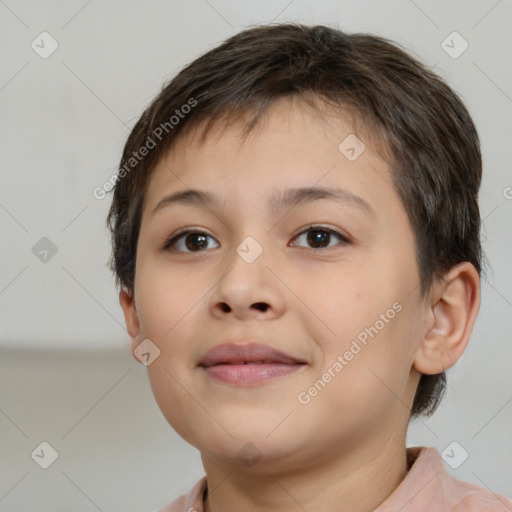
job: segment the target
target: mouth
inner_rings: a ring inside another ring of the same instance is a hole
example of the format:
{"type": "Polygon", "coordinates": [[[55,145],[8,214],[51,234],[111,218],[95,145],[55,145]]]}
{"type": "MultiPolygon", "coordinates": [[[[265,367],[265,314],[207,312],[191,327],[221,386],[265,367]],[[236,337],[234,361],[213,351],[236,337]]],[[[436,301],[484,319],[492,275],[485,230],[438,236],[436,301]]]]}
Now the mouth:
{"type": "Polygon", "coordinates": [[[269,346],[256,343],[251,343],[242,345],[232,344],[226,344],[218,346],[206,353],[198,364],[209,377],[217,381],[239,386],[254,386],[275,378],[291,374],[307,365],[306,361],[301,360],[286,354],[269,346]]]}

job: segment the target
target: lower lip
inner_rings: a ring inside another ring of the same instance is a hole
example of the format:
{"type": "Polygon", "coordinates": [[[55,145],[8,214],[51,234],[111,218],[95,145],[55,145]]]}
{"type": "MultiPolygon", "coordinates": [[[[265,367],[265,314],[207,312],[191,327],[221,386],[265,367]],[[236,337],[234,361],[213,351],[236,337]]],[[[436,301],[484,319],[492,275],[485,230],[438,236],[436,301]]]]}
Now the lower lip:
{"type": "Polygon", "coordinates": [[[209,376],[216,380],[227,383],[242,386],[247,386],[260,383],[278,377],[287,375],[293,373],[305,365],[301,364],[266,363],[260,364],[221,364],[203,368],[209,376]]]}

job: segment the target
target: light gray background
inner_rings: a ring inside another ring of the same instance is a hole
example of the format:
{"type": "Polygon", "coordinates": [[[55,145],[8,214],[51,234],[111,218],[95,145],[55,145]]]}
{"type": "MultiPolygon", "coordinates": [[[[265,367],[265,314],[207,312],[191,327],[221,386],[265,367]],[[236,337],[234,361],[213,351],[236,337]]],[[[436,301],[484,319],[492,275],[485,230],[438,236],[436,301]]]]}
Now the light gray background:
{"type": "Polygon", "coordinates": [[[0,231],[0,510],[6,512],[35,511],[150,511],[162,506],[189,489],[203,474],[198,453],[177,436],[162,417],[150,391],[144,367],[133,360],[113,279],[106,267],[110,247],[105,222],[110,199],[96,200],[91,193],[115,172],[124,142],[137,117],[165,82],[185,64],[249,24],[278,21],[332,24],[350,32],[368,31],[394,39],[437,70],[464,99],[480,132],[484,161],[484,177],[480,198],[485,248],[492,268],[482,284],[482,305],[469,347],[461,360],[449,373],[449,394],[433,418],[412,423],[407,444],[435,446],[441,451],[456,440],[470,455],[456,471],[447,466],[448,472],[502,494],[512,495],[512,392],[511,355],[512,280],[509,266],[512,259],[511,215],[512,203],[511,144],[512,82],[511,63],[512,5],[510,1],[248,1],[218,0],[168,1],[30,1],[0,0],[0,44],[3,56],[0,67],[1,150],[0,231]],[[55,463],[44,471],[29,456],[42,441],[48,441],[60,454],[55,463]],[[455,60],[444,51],[440,43],[455,30],[469,43],[469,48],[455,60]],[[30,47],[43,31],[48,31],[60,46],[45,60],[30,47]],[[57,246],[57,253],[44,264],[31,250],[43,236],[57,246]]]}

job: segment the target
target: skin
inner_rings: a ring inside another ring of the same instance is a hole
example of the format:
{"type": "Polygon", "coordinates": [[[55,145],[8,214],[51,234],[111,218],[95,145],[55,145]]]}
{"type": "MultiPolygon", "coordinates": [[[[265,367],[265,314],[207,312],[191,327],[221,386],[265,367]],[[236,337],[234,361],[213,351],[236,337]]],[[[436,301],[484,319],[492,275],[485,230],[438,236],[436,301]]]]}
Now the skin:
{"type": "Polygon", "coordinates": [[[281,100],[272,107],[261,124],[242,142],[239,125],[216,126],[202,145],[194,131],[180,137],[154,170],[146,193],[138,245],[134,295],[122,289],[120,299],[133,350],[148,337],[162,352],[147,368],[152,389],[162,413],[179,435],[200,450],[209,488],[205,511],[336,510],[370,512],[386,500],[407,474],[405,441],[412,403],[421,372],[436,374],[454,365],[466,347],[480,304],[480,280],[474,267],[465,261],[452,268],[424,299],[419,296],[419,278],[413,231],[399,197],[392,186],[390,166],[373,150],[370,140],[364,139],[366,150],[354,161],[349,161],[337,147],[352,131],[348,122],[320,117],[298,100],[281,100]],[[208,349],[227,342],[245,343],[250,340],[265,343],[307,362],[299,371],[247,388],[215,382],[196,364],[208,349]],[[324,198],[273,213],[266,202],[274,191],[311,186],[341,187],[363,198],[375,212],[373,216],[354,206],[324,198]],[[331,381],[306,404],[299,403],[298,394],[308,390],[366,328],[371,326],[397,302],[403,307],[331,381]],[[164,195],[190,188],[213,192],[221,197],[221,207],[173,204],[152,213],[164,195]],[[208,245],[191,252],[183,239],[172,249],[162,249],[168,237],[185,226],[208,233],[208,245]],[[337,235],[327,236],[323,247],[308,241],[306,229],[311,222],[335,230],[350,241],[346,244],[337,235]],[[264,250],[253,263],[247,263],[235,250],[248,235],[254,238],[264,250]],[[249,441],[260,458],[250,466],[236,454],[249,441]]]}

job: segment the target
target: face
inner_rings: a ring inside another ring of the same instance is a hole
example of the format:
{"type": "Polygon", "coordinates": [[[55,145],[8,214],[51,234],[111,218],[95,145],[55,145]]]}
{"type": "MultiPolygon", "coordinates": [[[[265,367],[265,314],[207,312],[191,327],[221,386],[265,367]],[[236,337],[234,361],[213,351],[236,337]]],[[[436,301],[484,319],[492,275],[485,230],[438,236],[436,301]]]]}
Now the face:
{"type": "Polygon", "coordinates": [[[147,368],[151,386],[161,411],[177,432],[205,456],[231,464],[243,464],[245,452],[257,458],[260,469],[305,465],[336,455],[353,453],[355,446],[374,452],[406,428],[416,386],[419,375],[411,368],[419,340],[423,310],[418,298],[419,279],[413,232],[399,197],[392,186],[390,167],[373,151],[369,140],[362,140],[366,149],[358,145],[347,122],[315,116],[301,103],[284,100],[276,104],[255,131],[243,142],[237,125],[215,129],[202,144],[193,133],[180,138],[154,171],[146,193],[137,253],[134,301],[123,305],[134,347],[143,339],[149,339],[161,353],[147,368]],[[233,369],[233,365],[200,366],[209,350],[229,343],[239,347],[255,342],[286,354],[291,361],[233,369]],[[195,200],[191,194],[179,201],[160,201],[167,196],[193,189],[212,195],[212,202],[195,200]]]}

